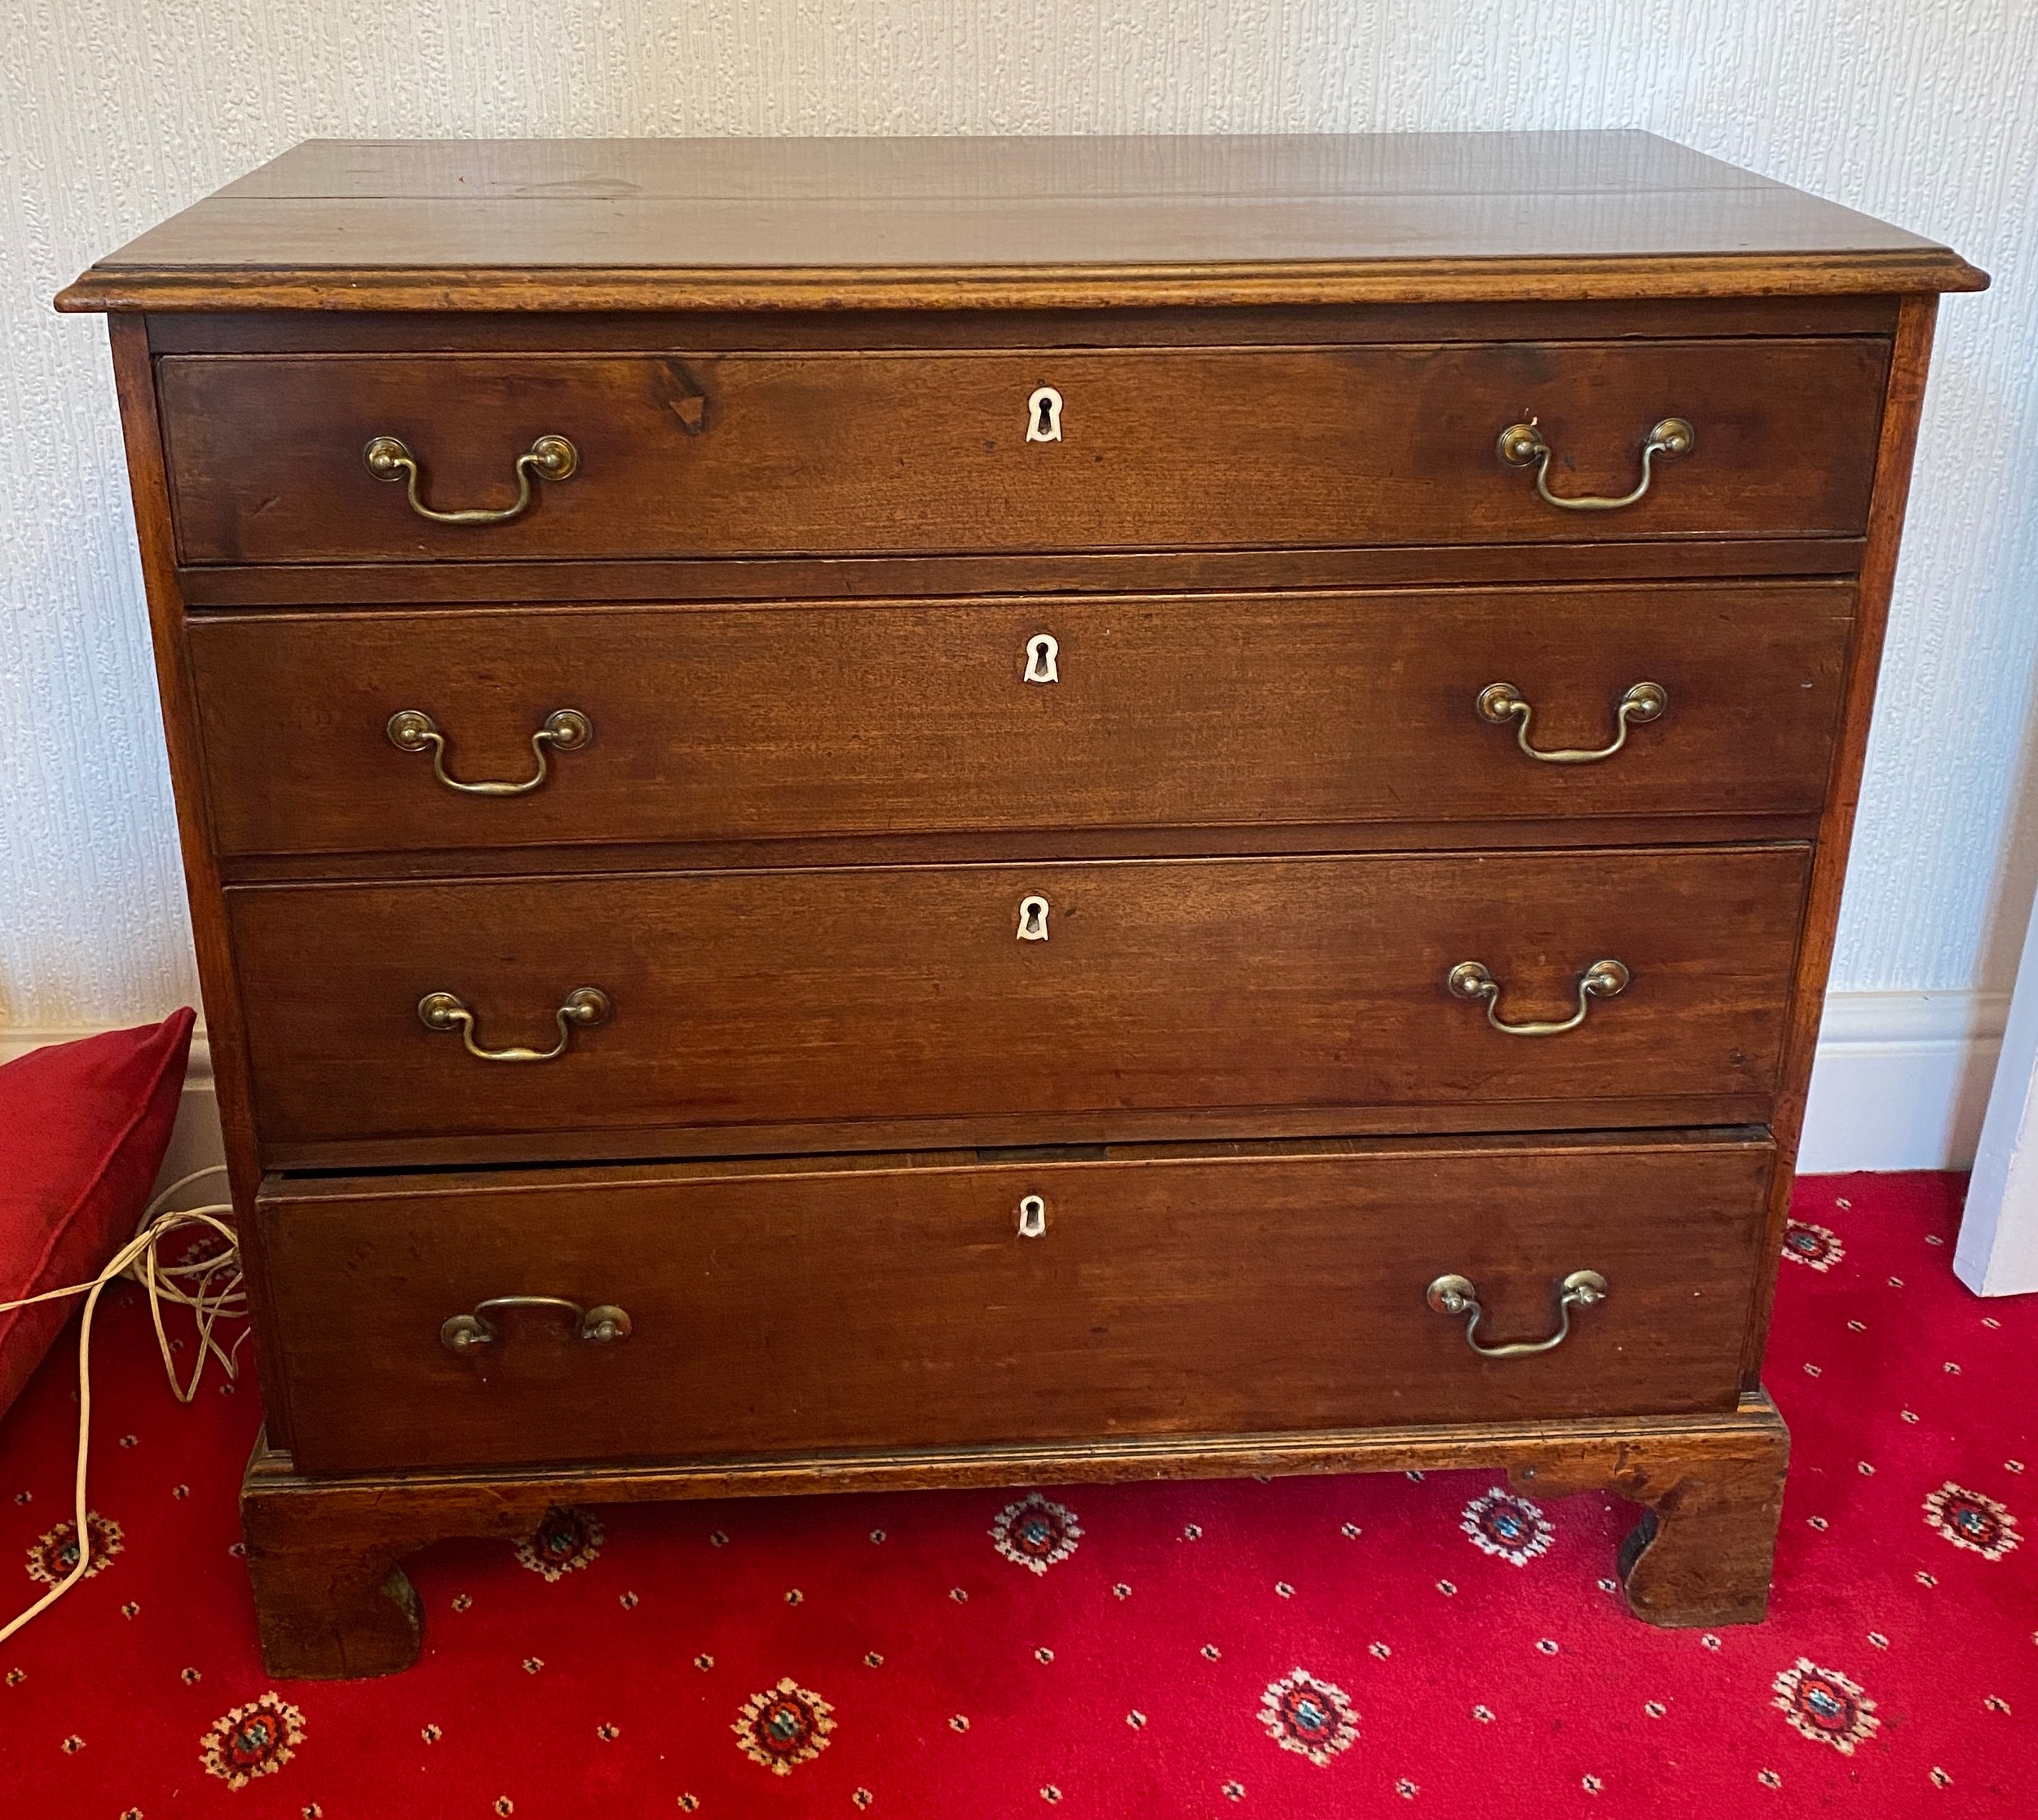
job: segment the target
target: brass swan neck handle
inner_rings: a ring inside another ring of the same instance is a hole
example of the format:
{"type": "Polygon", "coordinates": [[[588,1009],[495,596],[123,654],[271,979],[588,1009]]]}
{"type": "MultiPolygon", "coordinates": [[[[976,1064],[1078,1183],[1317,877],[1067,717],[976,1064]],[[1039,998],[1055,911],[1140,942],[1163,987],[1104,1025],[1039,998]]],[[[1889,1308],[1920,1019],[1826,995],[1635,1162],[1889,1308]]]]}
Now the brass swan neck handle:
{"type": "Polygon", "coordinates": [[[570,1317],[579,1340],[589,1344],[608,1344],[629,1337],[633,1329],[630,1315],[618,1305],[605,1304],[586,1309],[567,1298],[549,1296],[507,1295],[488,1298],[477,1304],[471,1313],[452,1315],[441,1324],[441,1343],[455,1354],[467,1354],[496,1343],[501,1337],[499,1326],[489,1318],[492,1312],[517,1309],[562,1311],[570,1317]]]}
{"type": "Polygon", "coordinates": [[[1537,492],[1546,504],[1568,510],[1599,511],[1617,509],[1639,502],[1648,491],[1652,479],[1652,463],[1658,456],[1676,458],[1688,454],[1695,445],[1695,430],[1688,420],[1667,416],[1652,427],[1642,447],[1640,480],[1632,491],[1618,498],[1591,496],[1562,496],[1550,491],[1547,471],[1554,454],[1533,416],[1504,429],[1497,441],[1497,451],[1502,461],[1516,467],[1534,465],[1537,492]]]}
{"type": "Polygon", "coordinates": [[[1576,1011],[1568,1018],[1560,1021],[1512,1023],[1503,1020],[1498,1013],[1502,986],[1482,962],[1465,961],[1451,968],[1445,982],[1453,995],[1484,1003],[1487,1020],[1493,1028],[1511,1036],[1529,1038],[1549,1037],[1568,1032],[1583,1024],[1593,998],[1619,997],[1631,982],[1631,971],[1618,959],[1608,958],[1595,962],[1579,976],[1576,1011]]]}
{"type": "Polygon", "coordinates": [[[563,708],[549,714],[529,742],[537,762],[535,775],[520,782],[464,782],[452,777],[446,769],[447,741],[432,716],[421,710],[406,707],[393,714],[386,726],[390,743],[407,752],[431,751],[435,776],[441,785],[463,794],[495,797],[520,795],[536,790],[548,779],[549,749],[566,751],[583,748],[591,741],[593,729],[589,717],[576,709],[563,708]]]}
{"type": "Polygon", "coordinates": [[[574,1027],[590,1028],[603,1023],[612,1015],[613,1003],[606,994],[594,987],[580,987],[570,993],[554,1013],[558,1033],[556,1043],[545,1051],[518,1046],[498,1050],[483,1047],[475,1039],[476,1016],[452,993],[438,990],[426,994],[417,1004],[418,1016],[428,1029],[439,1033],[458,1029],[468,1054],[484,1061],[510,1063],[539,1063],[555,1060],[567,1053],[574,1027]]]}
{"type": "Polygon", "coordinates": [[[1499,1359],[1522,1357],[1550,1351],[1562,1343],[1571,1333],[1573,1309],[1590,1307],[1605,1300],[1610,1292],[1608,1280],[1595,1271],[1581,1270],[1567,1276],[1560,1283],[1558,1302],[1559,1325],[1555,1333],[1542,1341],[1490,1345],[1482,1342],[1476,1335],[1484,1312],[1475,1283],[1463,1276],[1450,1274],[1438,1277],[1427,1287],[1427,1299],[1431,1308],[1450,1316],[1467,1316],[1465,1335],[1468,1346],[1484,1358],[1499,1359]]]}
{"type": "Polygon", "coordinates": [[[1548,764],[1575,765],[1597,762],[1609,759],[1625,747],[1631,725],[1651,722],[1660,717],[1668,706],[1667,691],[1659,684],[1643,681],[1630,686],[1623,694],[1617,707],[1617,732],[1610,743],[1595,749],[1541,749],[1529,744],[1529,731],[1534,710],[1511,682],[1489,684],[1476,698],[1477,712],[1488,722],[1502,725],[1515,721],[1518,747],[1530,758],[1548,764]]]}
{"type": "Polygon", "coordinates": [[[426,505],[421,496],[421,473],[420,462],[404,440],[391,435],[378,435],[368,441],[362,453],[370,474],[384,482],[405,481],[408,505],[419,517],[435,523],[464,526],[487,526],[505,523],[522,516],[532,503],[533,476],[558,482],[570,478],[578,469],[579,456],[574,444],[563,436],[550,434],[540,435],[528,451],[517,458],[514,469],[518,490],[515,500],[506,508],[439,511],[426,505]]]}

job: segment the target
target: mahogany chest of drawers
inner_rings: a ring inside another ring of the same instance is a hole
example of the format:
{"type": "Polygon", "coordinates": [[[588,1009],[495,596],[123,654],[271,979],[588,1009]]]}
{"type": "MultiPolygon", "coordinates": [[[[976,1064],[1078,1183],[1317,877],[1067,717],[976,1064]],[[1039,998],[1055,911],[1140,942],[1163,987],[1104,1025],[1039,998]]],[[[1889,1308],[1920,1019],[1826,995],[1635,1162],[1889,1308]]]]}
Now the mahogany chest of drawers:
{"type": "Polygon", "coordinates": [[[412,1659],[419,1621],[399,1559],[438,1536],[527,1530],[549,1503],[858,1487],[1492,1465],[1547,1492],[1612,1486],[1647,1508],[1621,1562],[1633,1608],[1657,1623],[1724,1624],[1762,1614],[1788,1442],[1758,1371],[1842,873],[1938,293],[1985,282],[1948,250],[1638,134],[1370,139],[307,144],[95,266],[60,306],[108,312],[267,1421],[243,1496],[265,1650],[279,1674],[369,1674],[412,1659]]]}

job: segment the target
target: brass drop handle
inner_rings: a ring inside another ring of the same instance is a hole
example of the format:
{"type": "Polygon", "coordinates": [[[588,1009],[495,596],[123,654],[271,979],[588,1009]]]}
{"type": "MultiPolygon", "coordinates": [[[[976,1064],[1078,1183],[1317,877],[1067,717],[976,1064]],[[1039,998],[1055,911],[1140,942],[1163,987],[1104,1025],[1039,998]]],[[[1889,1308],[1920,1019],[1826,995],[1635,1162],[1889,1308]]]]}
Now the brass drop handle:
{"type": "Polygon", "coordinates": [[[1585,1020],[1591,998],[1617,997],[1625,991],[1632,979],[1630,970],[1620,960],[1610,958],[1593,963],[1578,981],[1577,1009],[1572,1016],[1561,1021],[1511,1023],[1502,1020],[1498,1010],[1501,986],[1482,963],[1467,960],[1453,967],[1447,977],[1448,989],[1458,997],[1484,1003],[1488,1022],[1498,1031],[1515,1037],[1547,1037],[1565,1033],[1579,1026],[1585,1020]]]}
{"type": "Polygon", "coordinates": [[[490,1311],[514,1309],[544,1309],[565,1311],[570,1316],[580,1341],[591,1344],[607,1344],[629,1337],[633,1331],[632,1318],[620,1307],[606,1304],[584,1310],[578,1304],[561,1298],[541,1296],[505,1296],[492,1298],[479,1303],[471,1313],[450,1316],[440,1327],[441,1343],[455,1354],[466,1354],[496,1343],[501,1337],[499,1328],[488,1318],[490,1311]]]}
{"type": "Polygon", "coordinates": [[[531,744],[536,760],[536,773],[527,780],[515,783],[498,782],[463,782],[451,777],[445,768],[447,741],[431,716],[418,709],[403,709],[392,715],[386,727],[386,735],[391,744],[407,752],[432,751],[435,775],[441,785],[462,793],[492,797],[519,795],[536,790],[547,780],[549,748],[565,751],[584,748],[592,738],[591,721],[578,710],[568,708],[554,712],[532,737],[531,744]]]}
{"type": "Polygon", "coordinates": [[[570,993],[554,1013],[559,1035],[554,1047],[543,1051],[518,1046],[495,1051],[481,1047],[475,1040],[475,1016],[455,994],[440,990],[428,994],[418,1002],[417,1012],[426,1029],[439,1033],[458,1029],[468,1053],[479,1059],[492,1062],[527,1063],[553,1061],[567,1053],[573,1027],[591,1028],[606,1021],[612,1013],[612,1003],[606,994],[593,987],[581,987],[570,993]]]}
{"type": "Polygon", "coordinates": [[[1529,731],[1533,710],[1511,683],[1497,682],[1488,685],[1476,698],[1478,713],[1490,724],[1506,725],[1511,719],[1517,722],[1517,744],[1523,752],[1538,761],[1564,765],[1603,761],[1621,751],[1626,743],[1630,725],[1653,721],[1667,708],[1667,692],[1658,684],[1645,681],[1634,684],[1623,694],[1617,709],[1617,734],[1610,743],[1595,749],[1539,749],[1529,744],[1529,731]]]}
{"type": "Polygon", "coordinates": [[[1546,1340],[1494,1345],[1482,1344],[1476,1333],[1484,1313],[1475,1283],[1462,1275],[1450,1274],[1440,1276],[1427,1287],[1427,1299],[1431,1309],[1449,1316],[1467,1316],[1465,1332],[1467,1346],[1483,1357],[1502,1359],[1548,1352],[1563,1342],[1570,1334],[1572,1310],[1591,1307],[1606,1299],[1610,1291],[1607,1280],[1595,1271],[1581,1270],[1565,1276],[1559,1287],[1558,1330],[1546,1340]]]}
{"type": "Polygon", "coordinates": [[[1551,493],[1547,485],[1547,471],[1553,453],[1532,417],[1504,429],[1497,441],[1499,458],[1514,467],[1534,465],[1537,492],[1547,504],[1567,509],[1595,511],[1617,509],[1636,503],[1648,492],[1652,478],[1652,463],[1656,456],[1678,457],[1689,453],[1695,444],[1695,430],[1689,421],[1680,417],[1665,417],[1653,426],[1643,445],[1640,481],[1630,493],[1618,498],[1591,496],[1566,497],[1551,493]]]}
{"type": "Polygon", "coordinates": [[[518,496],[510,506],[497,509],[478,509],[443,512],[429,508],[420,497],[421,465],[407,444],[395,436],[378,435],[369,440],[364,451],[364,461],[371,475],[384,482],[406,481],[408,505],[419,517],[439,524],[482,526],[500,524],[515,519],[527,510],[532,498],[532,476],[560,482],[570,478],[578,470],[579,456],[575,446],[563,436],[550,434],[540,435],[515,464],[518,496]]]}

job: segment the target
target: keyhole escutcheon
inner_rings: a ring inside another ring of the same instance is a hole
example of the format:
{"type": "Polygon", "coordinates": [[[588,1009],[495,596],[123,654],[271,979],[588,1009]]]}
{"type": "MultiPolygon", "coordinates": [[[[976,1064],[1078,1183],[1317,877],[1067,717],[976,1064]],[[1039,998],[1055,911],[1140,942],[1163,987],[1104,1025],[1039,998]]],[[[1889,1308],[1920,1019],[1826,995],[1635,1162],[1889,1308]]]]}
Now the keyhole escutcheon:
{"type": "Polygon", "coordinates": [[[1052,635],[1043,632],[1034,635],[1027,641],[1026,661],[1022,674],[1024,681],[1036,684],[1052,684],[1058,681],[1058,641],[1052,635]]]}
{"type": "Polygon", "coordinates": [[[1047,1209],[1043,1196],[1027,1194],[1019,1201],[1017,1229],[1021,1237],[1037,1238],[1044,1236],[1047,1227],[1047,1209]]]}
{"type": "Polygon", "coordinates": [[[1017,940],[1044,941],[1048,939],[1049,903],[1043,895],[1028,895],[1021,900],[1018,912],[1017,940]]]}
{"type": "Polygon", "coordinates": [[[1026,440],[1030,443],[1056,442],[1062,439],[1061,417],[1063,402],[1061,395],[1053,386],[1043,386],[1034,390],[1028,402],[1028,425],[1026,440]]]}

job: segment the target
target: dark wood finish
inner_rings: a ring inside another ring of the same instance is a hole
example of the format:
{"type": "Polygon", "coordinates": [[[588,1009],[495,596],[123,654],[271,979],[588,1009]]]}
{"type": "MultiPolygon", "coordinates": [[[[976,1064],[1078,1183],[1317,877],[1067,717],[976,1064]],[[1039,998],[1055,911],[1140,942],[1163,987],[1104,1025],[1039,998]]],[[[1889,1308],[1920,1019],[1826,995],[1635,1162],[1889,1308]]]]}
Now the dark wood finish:
{"type": "Polygon", "coordinates": [[[1743,1394],[1740,1426],[1732,1441],[1694,1450],[1645,1431],[1626,1437],[1613,1465],[1582,1449],[1515,1466],[1511,1476],[1516,1488],[1544,1496],[1607,1488],[1644,1506],[1643,1518],[1620,1548],[1618,1566],[1629,1606],[1636,1615],[1661,1626],[1681,1628],[1758,1623],[1766,1616],[1789,1450],[1789,1432],[1767,1399],[1758,1392],[1743,1394]]]}
{"type": "Polygon", "coordinates": [[[1445,1104],[1102,1109],[1072,1113],[1027,1112],[944,1117],[912,1117],[748,1125],[568,1127],[522,1132],[511,1143],[498,1135],[375,1137],[342,1139],[264,1139],[262,1159],[279,1171],[382,1170],[545,1163],[628,1161],[647,1158],[732,1158],[962,1146],[1090,1148],[1136,1143],[1321,1139],[1326,1130],[1353,1135],[1575,1132],[1588,1126],[1643,1131],[1684,1124],[1721,1127],[1759,1124],[1769,1116],[1771,1095],[1745,1093],[1646,1097],[1627,1092],[1592,1099],[1481,1100],[1445,1104]]]}
{"type": "Polygon", "coordinates": [[[1504,820],[1815,813],[1823,800],[1852,612],[1847,584],[1554,590],[1529,603],[1502,591],[713,610],[510,610],[212,619],[190,630],[216,843],[223,856],[1080,829],[1255,827],[1263,848],[1286,826],[1449,819],[1504,820]],[[587,747],[554,756],[541,787],[519,797],[465,796],[435,781],[430,755],[399,751],[384,731],[398,709],[428,712],[449,741],[448,773],[462,781],[522,781],[536,774],[530,739],[554,710],[571,707],[597,729],[587,747]],[[1611,760],[1580,766],[1536,762],[1476,709],[1480,690],[1502,679],[1523,691],[1538,748],[1604,747],[1626,689],[1654,681],[1671,704],[1611,760]],[[1033,638],[1055,639],[1056,682],[1025,681],[1033,638]]]}
{"type": "MultiPolygon", "coordinates": [[[[1773,1117],[1781,1159],[1772,1191],[1768,1244],[1773,1255],[1780,1253],[1866,755],[1876,680],[1878,674],[1937,312],[1936,297],[1920,295],[1904,299],[1877,449],[1868,542],[1860,578],[1859,610],[1851,644],[1844,718],[1814,866],[1802,944],[1790,995],[1784,1086],[1773,1117]]],[[[1758,1280],[1756,1314],[1744,1360],[1744,1383],[1758,1386],[1776,1279],[1771,1271],[1758,1280]]]]}
{"type": "Polygon", "coordinates": [[[1788,1436],[1755,1386],[1861,765],[1935,301],[1987,280],[1945,249],[1636,134],[1379,139],[304,147],[94,268],[59,306],[120,311],[113,342],[205,991],[269,1411],[243,1505],[267,1657],[278,1674],[379,1673],[414,1657],[419,1619],[399,1560],[437,1536],[527,1531],[552,1502],[1252,1472],[1504,1467],[1537,1493],[1611,1487],[1647,1507],[1621,1562],[1631,1607],[1659,1624],[1739,1623],[1762,1612],[1788,1436]],[[611,1367],[678,1346],[712,1395],[690,1408],[660,1369],[587,1410],[586,1356],[521,1329],[486,1384],[422,1331],[492,1274],[627,1266],[651,1322],[611,1367]],[[1616,1295],[1550,1356],[1485,1366],[1401,1293],[1449,1238],[1493,1277],[1510,1324],[1548,1244],[1618,1247],[1616,1295]],[[520,757],[532,690],[582,684],[593,657],[598,740],[528,800],[420,798],[417,760],[376,747],[386,688],[433,681],[460,767],[520,757]],[[413,440],[442,504],[501,500],[513,456],[542,430],[576,435],[588,465],[517,525],[472,534],[425,528],[358,466],[368,433],[413,440]],[[1593,738],[1641,644],[1674,704],[1612,766],[1552,774],[1463,715],[1468,690],[1515,681],[1567,743],[1593,738]],[[1559,513],[1493,454],[1499,427],[1533,411],[1561,452],[1559,491],[1625,491],[1642,433],[1670,411],[1698,424],[1698,450],[1621,513],[1559,513]],[[561,994],[584,982],[616,992],[617,1016],[541,1068],[480,1063],[415,1020],[425,989],[461,991],[492,1042],[543,1040],[561,994]],[[1491,965],[1514,1016],[1562,1015],[1579,967],[1615,953],[1636,983],[1564,1038],[1511,1041],[1444,989],[1453,960],[1491,965]],[[980,666],[1034,614],[1063,642],[1062,681],[1033,692],[980,666]],[[990,1236],[991,1188],[1055,1182],[1048,1237],[990,1236]],[[796,1406],[739,1412],[742,1371],[769,1354],[816,1388],[796,1406]],[[1043,1332],[1060,1335],[1039,1398],[973,1386],[1043,1332]],[[1026,392],[1044,380],[1068,394],[1064,443],[1016,447],[1026,392]],[[548,1456],[604,1448],[580,1465],[396,1469],[395,1462],[548,1456]],[[1018,894],[1053,902],[1047,945],[1012,940],[1018,894]],[[749,1269],[755,1234],[779,1233],[772,1285],[749,1269]],[[262,1166],[432,1174],[270,1177],[262,1166]],[[665,683],[670,734],[639,737],[665,683]]]}
{"type": "Polygon", "coordinates": [[[288,1414],[280,1406],[276,1329],[262,1298],[259,1241],[253,1215],[261,1174],[241,1023],[215,844],[206,808],[196,703],[187,659],[182,604],[176,585],[173,531],[145,325],[139,318],[114,316],[108,328],[180,841],[193,938],[201,980],[208,1044],[229,1178],[254,1316],[255,1356],[261,1390],[278,1399],[271,1405],[268,1430],[281,1446],[289,1443],[288,1414]]]}
{"type": "Polygon", "coordinates": [[[155,315],[146,318],[154,354],[621,353],[664,355],[677,350],[1021,349],[1396,344],[1447,342],[1639,340],[1862,335],[1887,338],[1895,332],[1897,297],[1815,295],[1545,302],[1524,302],[1208,308],[1193,306],[937,311],[874,308],[762,313],[695,310],[666,315],[637,311],[531,315],[502,311],[442,315],[282,311],[155,315]]]}
{"type": "Polygon", "coordinates": [[[677,350],[1125,347],[1736,337],[1894,334],[1900,305],[1895,296],[1734,297],[1599,302],[1467,302],[1451,304],[1149,309],[965,311],[884,310],[753,312],[392,314],[277,311],[157,315],[146,318],[155,354],[603,352],[664,355],[677,350]]]}
{"type": "MultiPolygon", "coordinates": [[[[1360,268],[1332,259],[1261,271],[1245,263],[1193,270],[1176,265],[1120,264],[1107,275],[1090,267],[866,269],[826,276],[765,270],[689,273],[658,267],[598,271],[533,267],[512,272],[482,265],[382,269],[373,275],[307,269],[283,276],[210,267],[95,268],[57,296],[57,307],[68,314],[241,311],[539,312],[815,311],[899,309],[1024,310],[1451,303],[1480,302],[1500,287],[1524,301],[1590,302],[1735,297],[1753,293],[1814,297],[1984,291],[1988,276],[1945,251],[1899,249],[1796,258],[1756,254],[1515,258],[1500,270],[1474,258],[1384,258],[1360,268]]],[[[285,210],[263,208],[259,227],[282,221],[285,210]]]]}
{"type": "Polygon", "coordinates": [[[1809,853],[1779,847],[1701,851],[823,870],[387,885],[237,888],[227,894],[240,981],[258,1013],[249,1032],[264,1139],[294,1146],[359,1139],[492,1138],[514,1160],[522,1133],[658,1126],[713,1129],[730,1151],[752,1149],[748,1124],[1126,1113],[1180,1109],[1315,1108],[1331,1132],[1343,1108],[1576,1099],[1581,1125],[1604,1098],[1771,1093],[1809,853]],[[475,1013],[484,1046],[549,1044],[556,1007],[582,985],[610,994],[615,1014],[545,1064],[490,1064],[418,1018],[425,994],[453,992],[475,1013]],[[1454,964],[1481,959],[1504,985],[1502,1012],[1512,1020],[1567,1016],[1586,968],[1609,956],[1633,969],[1634,984],[1561,1038],[1510,1038],[1445,985],[1454,964]],[[1020,904],[1033,892],[1049,900],[1047,941],[1018,940],[1020,904]]]}
{"type": "Polygon", "coordinates": [[[792,598],[871,599],[1029,593],[1247,592],[1276,587],[1303,589],[1494,584],[1520,588],[1626,580],[1655,585],[1684,579],[1853,576],[1865,545],[1860,538],[1816,537],[1543,544],[1507,544],[1343,549],[1072,553],[1048,556],[689,559],[678,561],[402,562],[183,566],[176,575],[186,604],[193,609],[345,605],[358,611],[457,604],[777,601],[792,598]]]}
{"type": "Polygon", "coordinates": [[[418,848],[350,853],[222,856],[220,875],[228,884],[564,875],[646,871],[1106,859],[1202,858],[1267,854],[1350,853],[1358,834],[1373,851],[1490,852],[1581,847],[1772,844],[1814,840],[1821,819],[1816,812],[1764,816],[1688,815],[1450,821],[1415,820],[1363,825],[1281,824],[843,835],[735,841],[418,848]]]}
{"type": "Polygon", "coordinates": [[[1979,289],[1987,280],[1943,247],[1641,133],[1596,133],[1165,139],[703,140],[303,145],[102,261],[59,300],[64,309],[773,310],[869,306],[933,309],[1849,293],[1979,289]]]}
{"type": "Polygon", "coordinates": [[[1620,1558],[1631,1609],[1650,1623],[1678,1627],[1753,1621],[1765,1608],[1775,1531],[1775,1503],[1763,1496],[1788,1462],[1789,1433],[1767,1396],[1750,1393],[1731,1413],[1215,1437],[1113,1438],[1083,1444],[879,1452],[657,1467],[579,1467],[345,1478],[301,1474],[289,1456],[258,1439],[244,1483],[241,1509],[266,1666],[280,1677],[339,1678],[396,1672],[416,1662],[421,1638],[421,1614],[399,1562],[426,1543],[449,1536],[514,1537],[530,1533],[554,1505],[848,1492],[1304,1474],[1507,1469],[1539,1496],[1586,1483],[1652,1502],[1620,1558]]]}
{"type": "Polygon", "coordinates": [[[260,1207],[273,1306],[284,1331],[296,1461],[305,1471],[337,1472],[1030,1443],[1109,1437],[1731,1410],[1772,1157],[1767,1139],[1731,1143],[1346,1144],[1323,1152],[733,1171],[716,1164],[621,1170],[555,1186],[545,1173],[267,1185],[260,1207]],[[1427,1285],[1454,1271],[1479,1285],[1488,1344],[1547,1338],[1563,1279],[1581,1267],[1599,1271],[1612,1290],[1551,1352],[1506,1360],[1478,1357],[1458,1320],[1427,1307],[1427,1285]],[[441,1323],[504,1294],[622,1306],[634,1325],[628,1340],[590,1345],[554,1311],[503,1314],[496,1343],[463,1358],[440,1343],[441,1323]],[[1044,1199],[1046,1232],[1021,1236],[1017,1211],[1023,1196],[1044,1199]]]}
{"type": "Polygon", "coordinates": [[[1859,535],[1863,526],[1888,344],[1873,337],[1736,342],[1454,345],[1335,349],[772,355],[163,357],[157,369],[181,551],[187,562],[1004,552],[1763,535],[1859,535]],[[436,525],[365,469],[362,450],[376,436],[399,437],[422,464],[434,509],[500,509],[514,497],[514,460],[547,433],[569,438],[581,463],[571,479],[540,483],[528,511],[505,525],[436,525]],[[1640,446],[1656,422],[1674,415],[1697,430],[1692,453],[1663,463],[1647,497],[1617,515],[1553,508],[1495,450],[1502,429],[1534,416],[1553,450],[1555,491],[1617,497],[1636,485],[1640,446]],[[1029,442],[1028,400],[1044,385],[1063,394],[1062,439],[1029,442]]]}

